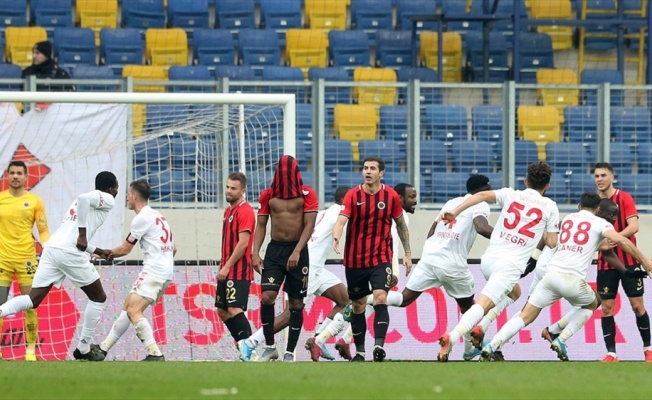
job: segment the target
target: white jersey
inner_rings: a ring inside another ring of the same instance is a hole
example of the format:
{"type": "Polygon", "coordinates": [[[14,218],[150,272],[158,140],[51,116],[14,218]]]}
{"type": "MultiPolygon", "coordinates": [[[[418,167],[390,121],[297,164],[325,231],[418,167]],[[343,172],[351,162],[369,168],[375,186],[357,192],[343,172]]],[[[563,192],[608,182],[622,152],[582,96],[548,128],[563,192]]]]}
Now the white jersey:
{"type": "Polygon", "coordinates": [[[536,264],[536,270],[544,273],[548,270],[548,266],[551,260],[557,249],[557,246],[552,248],[545,246],[536,264]]]}
{"type": "Polygon", "coordinates": [[[62,224],[43,246],[68,250],[79,251],[76,247],[79,234],[79,227],[86,227],[86,238],[89,243],[96,232],[104,222],[109,212],[113,207],[115,203],[115,199],[111,194],[97,190],[79,195],[77,199],[71,204],[64,217],[62,224]]]}
{"type": "MultiPolygon", "coordinates": [[[[394,257],[398,257],[399,251],[399,245],[401,242],[398,233],[396,225],[396,222],[392,219],[391,232],[393,244],[393,255],[394,257]]],[[[404,209],[402,214],[406,225],[407,226],[409,226],[409,215],[404,209]]]]}
{"type": "Polygon", "coordinates": [[[513,267],[524,271],[528,260],[542,236],[544,231],[551,232],[558,232],[559,218],[559,211],[555,202],[532,189],[516,190],[509,188],[495,189],[496,203],[502,207],[501,214],[494,228],[489,245],[482,258],[499,259],[513,267]]]}
{"type": "Polygon", "coordinates": [[[548,271],[555,271],[573,274],[585,280],[593,258],[593,256],[598,249],[604,237],[603,233],[609,230],[615,230],[612,224],[588,211],[584,210],[580,211],[569,215],[565,217],[560,226],[559,245],[558,243],[557,250],[548,264],[548,271]]]}
{"type": "MultiPolygon", "coordinates": [[[[477,234],[473,221],[476,217],[481,216],[488,219],[490,214],[490,210],[489,206],[485,201],[465,210],[451,223],[442,220],[437,224],[434,234],[426,240],[422,252],[421,260],[430,265],[449,270],[456,270],[468,268],[467,261],[468,254],[475,241],[477,234]]],[[[447,202],[439,213],[438,219],[440,219],[444,210],[449,210],[453,209],[472,195],[468,194],[465,196],[452,199],[447,202]]]]}
{"type": "Polygon", "coordinates": [[[315,227],[311,236],[308,242],[308,247],[310,264],[310,268],[323,268],[327,258],[331,251],[332,247],[332,232],[341,211],[341,205],[334,204],[325,210],[319,211],[316,218],[315,227]]]}
{"type": "Polygon", "coordinates": [[[144,206],[133,220],[131,224],[130,233],[126,240],[133,245],[138,241],[144,255],[143,262],[143,271],[162,280],[172,280],[174,269],[174,261],[173,257],[174,249],[173,235],[169,225],[164,216],[149,206],[144,206]]]}

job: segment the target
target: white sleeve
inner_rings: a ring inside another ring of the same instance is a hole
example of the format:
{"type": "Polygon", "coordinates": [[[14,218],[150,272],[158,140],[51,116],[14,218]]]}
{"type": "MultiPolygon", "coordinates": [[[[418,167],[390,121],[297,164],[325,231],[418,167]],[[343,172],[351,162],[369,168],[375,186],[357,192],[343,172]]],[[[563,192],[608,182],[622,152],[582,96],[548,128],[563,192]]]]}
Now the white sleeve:
{"type": "Polygon", "coordinates": [[[77,205],[78,227],[82,228],[86,228],[89,211],[91,207],[96,208],[99,201],[98,191],[88,192],[89,193],[80,194],[77,199],[77,205]]]}
{"type": "Polygon", "coordinates": [[[490,214],[490,209],[489,205],[485,202],[482,202],[475,206],[473,210],[472,220],[479,216],[485,217],[488,221],[490,214]]]}
{"type": "Polygon", "coordinates": [[[557,206],[554,202],[550,208],[550,210],[549,217],[547,222],[546,229],[547,232],[559,232],[559,211],[557,206]]]}
{"type": "Polygon", "coordinates": [[[139,214],[133,220],[130,229],[130,236],[136,240],[140,240],[146,233],[150,226],[154,223],[154,219],[149,220],[139,214]]]}
{"type": "Polygon", "coordinates": [[[496,204],[502,207],[506,204],[510,202],[513,197],[512,193],[514,189],[507,187],[497,190],[493,191],[495,195],[496,199],[496,204]]]}

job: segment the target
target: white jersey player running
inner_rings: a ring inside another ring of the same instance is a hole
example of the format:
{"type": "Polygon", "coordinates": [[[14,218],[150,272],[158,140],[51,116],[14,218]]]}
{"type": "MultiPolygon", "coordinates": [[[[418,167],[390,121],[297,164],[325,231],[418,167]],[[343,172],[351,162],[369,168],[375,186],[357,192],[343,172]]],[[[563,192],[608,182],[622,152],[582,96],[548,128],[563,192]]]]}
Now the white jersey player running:
{"type": "Polygon", "coordinates": [[[546,162],[537,162],[528,166],[528,172],[525,181],[527,189],[521,191],[508,188],[492,191],[485,191],[474,194],[451,211],[444,210],[442,214],[444,221],[452,222],[466,209],[483,201],[494,202],[503,207],[501,214],[493,230],[488,248],[481,258],[481,268],[487,282],[475,304],[464,314],[456,327],[451,331],[443,335],[439,340],[441,347],[437,360],[447,362],[453,344],[470,331],[477,324],[488,311],[502,302],[510,304],[521,296],[518,281],[525,268],[528,259],[542,236],[549,247],[556,246],[559,217],[559,212],[555,202],[543,196],[549,185],[552,170],[546,162]]]}
{"type": "Polygon", "coordinates": [[[38,269],[35,274],[30,293],[26,295],[16,296],[0,307],[0,317],[14,314],[20,311],[37,308],[49,292],[53,286],[60,287],[63,281],[67,277],[88,296],[88,300],[82,320],[83,322],[79,342],[73,353],[74,358],[78,360],[101,361],[104,356],[90,348],[92,336],[100,319],[106,297],[98,272],[90,261],[90,253],[106,259],[110,258],[110,251],[87,244],[105,221],[109,211],[113,208],[118,190],[118,181],[114,174],[104,170],[95,177],[95,190],[78,196],[76,201],[71,204],[64,217],[63,223],[44,245],[38,269]]]}
{"type": "Polygon", "coordinates": [[[127,205],[129,209],[135,211],[136,215],[131,224],[130,233],[122,244],[111,251],[111,259],[128,255],[139,241],[143,256],[143,267],[138,277],[124,303],[123,310],[115,321],[107,338],[99,345],[93,345],[94,349],[105,356],[110,349],[126,331],[131,323],[135,328],[137,336],[144,345],[148,353],[144,361],[164,361],[165,359],[154,338],[152,327],[142,313],[147,307],[156,303],[171,282],[174,272],[174,256],[176,252],[172,231],[169,224],[163,215],[149,206],[148,202],[151,192],[151,188],[147,180],[137,180],[130,184],[127,196],[127,205]]]}
{"type": "MultiPolygon", "coordinates": [[[[562,297],[575,307],[581,307],[570,318],[567,326],[551,344],[551,349],[556,352],[560,360],[568,361],[565,342],[585,324],[599,304],[599,298],[585,280],[594,254],[598,249],[605,238],[620,246],[627,253],[640,260],[645,269],[652,274],[652,262],[643,255],[628,239],[617,233],[611,223],[595,215],[601,200],[597,193],[586,192],[582,194],[580,202],[580,211],[567,216],[561,223],[558,247],[548,264],[548,270],[531,295],[521,313],[508,321],[488,345],[483,348],[481,356],[485,361],[490,359],[494,349],[500,346],[536,319],[542,309],[551,305],[562,297]]],[[[646,276],[646,272],[638,271],[641,276],[646,276]]]]}

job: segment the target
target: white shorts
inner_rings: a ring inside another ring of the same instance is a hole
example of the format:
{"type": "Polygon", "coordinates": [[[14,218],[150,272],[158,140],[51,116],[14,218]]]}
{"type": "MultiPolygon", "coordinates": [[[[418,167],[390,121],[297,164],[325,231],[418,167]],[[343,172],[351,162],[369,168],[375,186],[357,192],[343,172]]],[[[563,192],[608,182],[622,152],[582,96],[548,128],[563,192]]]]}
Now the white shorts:
{"type": "Polygon", "coordinates": [[[532,273],[533,279],[532,279],[530,287],[528,291],[528,296],[532,295],[536,287],[543,278],[545,275],[547,271],[547,265],[542,265],[540,268],[538,265],[532,273]]]}
{"type": "Polygon", "coordinates": [[[456,299],[468,298],[474,296],[475,290],[474,279],[468,268],[457,270],[450,270],[439,268],[421,261],[419,261],[410,275],[405,287],[412,291],[419,292],[423,292],[428,289],[443,287],[448,295],[456,299]]]}
{"type": "Polygon", "coordinates": [[[42,253],[39,264],[32,283],[32,288],[41,288],[51,286],[60,287],[65,277],[69,278],[75,287],[79,288],[87,286],[101,278],[95,267],[90,261],[90,256],[85,252],[65,250],[57,248],[45,247],[42,253]]]}
{"type": "Polygon", "coordinates": [[[309,269],[309,276],[307,294],[310,295],[320,296],[326,291],[332,287],[343,283],[336,275],[322,267],[317,267],[311,266],[309,269]]]}
{"type": "Polygon", "coordinates": [[[523,271],[515,266],[513,266],[501,259],[489,259],[483,258],[481,261],[481,269],[487,281],[481,293],[490,299],[496,305],[510,293],[518,282],[523,271]]]}
{"type": "Polygon", "coordinates": [[[555,271],[549,271],[537,286],[527,302],[538,308],[542,309],[550,306],[557,300],[561,298],[565,299],[572,305],[576,307],[582,307],[591,304],[596,298],[594,291],[585,280],[577,276],[577,275],[555,271]]]}
{"type": "Polygon", "coordinates": [[[150,304],[155,304],[171,282],[171,280],[165,280],[152,276],[145,271],[141,271],[138,278],[132,287],[130,293],[134,293],[150,301],[150,304]]]}

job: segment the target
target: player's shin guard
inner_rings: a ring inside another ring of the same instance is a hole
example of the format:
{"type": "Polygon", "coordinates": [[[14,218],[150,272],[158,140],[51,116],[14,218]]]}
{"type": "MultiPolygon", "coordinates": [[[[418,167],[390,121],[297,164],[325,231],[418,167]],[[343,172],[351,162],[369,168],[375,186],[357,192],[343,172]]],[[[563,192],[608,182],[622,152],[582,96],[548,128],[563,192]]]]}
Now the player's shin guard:
{"type": "Polygon", "coordinates": [[[347,322],[343,319],[343,315],[341,313],[337,313],[334,318],[332,322],[318,335],[316,339],[316,343],[320,346],[326,343],[326,341],[333,337],[337,336],[339,333],[347,327],[347,322]]]}
{"type": "Polygon", "coordinates": [[[128,315],[126,311],[122,310],[118,317],[114,323],[107,337],[100,345],[100,349],[106,352],[108,352],[113,346],[121,337],[126,331],[129,327],[131,323],[129,319],[128,315]]]}
{"type": "Polygon", "coordinates": [[[388,329],[390,317],[389,316],[388,309],[386,304],[379,304],[374,306],[375,311],[374,324],[375,341],[375,345],[383,347],[388,329]]]}
{"type": "Polygon", "coordinates": [[[153,331],[150,324],[145,318],[142,318],[136,322],[135,327],[137,336],[141,341],[144,345],[150,355],[161,356],[162,354],[154,338],[153,331]]]}
{"type": "Polygon", "coordinates": [[[469,310],[463,314],[458,324],[449,334],[451,343],[457,343],[460,337],[468,332],[481,320],[485,313],[483,307],[475,303],[469,310]]]}
{"type": "Polygon", "coordinates": [[[300,335],[303,322],[303,307],[300,309],[294,309],[290,310],[290,315],[288,339],[286,348],[286,352],[294,352],[300,335]]]}
{"type": "Polygon", "coordinates": [[[486,332],[491,323],[499,316],[502,311],[510,305],[514,303],[514,300],[507,296],[497,304],[494,308],[490,309],[482,319],[479,324],[481,327],[483,332],[486,332]]]}
{"type": "Polygon", "coordinates": [[[563,330],[568,324],[573,315],[581,308],[578,307],[574,307],[558,321],[548,327],[549,332],[553,334],[560,334],[563,330]]]}
{"type": "Polygon", "coordinates": [[[357,314],[353,313],[351,317],[351,325],[353,337],[356,349],[356,352],[364,354],[365,350],[365,337],[367,329],[366,324],[366,318],[364,313],[357,314]]]}
{"type": "Polygon", "coordinates": [[[271,346],[275,345],[274,330],[274,304],[261,304],[260,309],[260,315],[263,332],[265,339],[266,345],[271,346]]]}
{"type": "Polygon", "coordinates": [[[569,338],[583,327],[586,323],[593,313],[593,311],[584,308],[580,308],[569,318],[568,324],[563,330],[560,334],[559,339],[564,344],[569,338]]]}
{"type": "Polygon", "coordinates": [[[651,338],[650,329],[650,321],[647,311],[642,315],[636,317],[636,321],[639,332],[643,341],[643,347],[649,347],[651,338]]]}
{"type": "Polygon", "coordinates": [[[498,349],[506,342],[519,332],[519,331],[525,327],[525,324],[523,320],[520,315],[512,318],[502,327],[490,343],[493,349],[498,349]]]}
{"type": "Polygon", "coordinates": [[[25,311],[25,319],[26,337],[27,349],[34,352],[38,339],[38,318],[37,313],[35,309],[30,309],[25,311]]]}
{"type": "Polygon", "coordinates": [[[616,353],[615,334],[616,329],[615,326],[615,321],[613,316],[609,317],[602,317],[601,320],[602,329],[603,333],[603,337],[607,351],[611,353],[616,353]]]}
{"type": "Polygon", "coordinates": [[[21,295],[13,298],[9,300],[0,307],[0,318],[10,315],[16,314],[18,312],[27,310],[33,308],[33,304],[29,295],[21,295]]]}
{"type": "Polygon", "coordinates": [[[246,316],[245,311],[237,314],[231,318],[226,321],[231,323],[231,327],[227,324],[230,332],[236,343],[241,340],[246,339],[252,335],[251,326],[246,316]]]}
{"type": "Polygon", "coordinates": [[[96,327],[99,322],[104,305],[104,303],[100,303],[89,300],[84,311],[82,329],[77,347],[82,354],[87,354],[90,350],[90,346],[92,337],[95,332],[96,327]]]}

